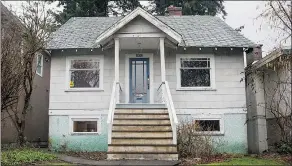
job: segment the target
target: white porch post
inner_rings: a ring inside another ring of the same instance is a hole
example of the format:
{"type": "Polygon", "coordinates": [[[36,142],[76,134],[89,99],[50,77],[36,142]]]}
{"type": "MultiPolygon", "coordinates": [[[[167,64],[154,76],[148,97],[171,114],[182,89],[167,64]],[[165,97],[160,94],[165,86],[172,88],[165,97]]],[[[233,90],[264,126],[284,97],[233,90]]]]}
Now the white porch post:
{"type": "MultiPolygon", "coordinates": [[[[116,38],[114,39],[115,43],[114,41],[115,45],[115,82],[118,83],[119,83],[119,49],[120,51],[119,46],[119,38],[116,38]]],[[[119,103],[119,87],[118,88],[116,91],[116,103],[119,103]]],[[[117,84],[116,86],[117,86],[121,86],[117,84]]]]}
{"type": "Polygon", "coordinates": [[[160,38],[160,53],[161,67],[161,78],[162,82],[165,82],[166,79],[165,78],[166,73],[165,72],[165,58],[164,43],[164,38],[160,38]]]}
{"type": "Polygon", "coordinates": [[[114,41],[115,39],[115,81],[118,82],[119,82],[119,38],[115,38],[114,41]]]}

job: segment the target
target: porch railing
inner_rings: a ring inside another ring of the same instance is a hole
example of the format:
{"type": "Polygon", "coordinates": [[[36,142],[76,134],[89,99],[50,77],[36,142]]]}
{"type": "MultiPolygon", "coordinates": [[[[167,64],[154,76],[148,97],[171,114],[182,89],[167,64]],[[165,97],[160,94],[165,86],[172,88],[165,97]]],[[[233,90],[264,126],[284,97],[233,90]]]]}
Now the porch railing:
{"type": "Polygon", "coordinates": [[[163,82],[162,83],[159,87],[157,91],[157,94],[158,100],[161,100],[161,103],[165,103],[167,107],[168,112],[170,120],[173,133],[173,144],[177,144],[177,129],[178,121],[175,109],[172,98],[170,91],[169,85],[167,81],[163,82]]]}
{"type": "Polygon", "coordinates": [[[108,144],[111,144],[112,130],[113,121],[115,108],[116,108],[116,104],[119,103],[120,93],[122,90],[120,85],[119,82],[114,82],[112,87],[112,91],[110,101],[108,117],[107,121],[108,127],[108,144]]]}

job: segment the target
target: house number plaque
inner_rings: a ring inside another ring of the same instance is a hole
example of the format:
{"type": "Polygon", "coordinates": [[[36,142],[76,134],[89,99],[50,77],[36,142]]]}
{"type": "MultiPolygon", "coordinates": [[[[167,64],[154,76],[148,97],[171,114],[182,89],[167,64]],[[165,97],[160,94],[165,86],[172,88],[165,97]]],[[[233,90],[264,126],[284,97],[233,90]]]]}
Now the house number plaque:
{"type": "Polygon", "coordinates": [[[136,54],[136,57],[143,57],[143,54],[136,54]]]}

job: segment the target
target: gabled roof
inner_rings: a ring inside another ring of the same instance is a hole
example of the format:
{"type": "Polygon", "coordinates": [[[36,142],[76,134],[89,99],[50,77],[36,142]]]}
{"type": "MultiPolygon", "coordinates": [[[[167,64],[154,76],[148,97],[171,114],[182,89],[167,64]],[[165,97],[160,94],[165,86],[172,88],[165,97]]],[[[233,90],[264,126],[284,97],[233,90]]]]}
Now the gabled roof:
{"type": "Polygon", "coordinates": [[[98,45],[99,43],[108,38],[123,27],[131,21],[138,16],[141,16],[159,29],[166,34],[176,41],[178,43],[180,43],[182,39],[181,35],[174,30],[170,27],[155,17],[144,10],[142,8],[138,7],[130,13],[115,23],[101,34],[100,35],[97,39],[95,43],[98,45]]]}
{"type": "MultiPolygon", "coordinates": [[[[156,16],[156,18],[172,29],[178,33],[182,36],[182,41],[178,46],[193,47],[254,47],[257,45],[251,41],[235,30],[226,24],[224,21],[217,17],[211,16],[197,16],[156,16]]],[[[120,20],[125,17],[73,17],[63,25],[56,31],[52,37],[52,40],[48,44],[47,49],[55,49],[78,48],[92,48],[96,46],[96,41],[99,37],[102,34],[109,29],[120,20]]]]}

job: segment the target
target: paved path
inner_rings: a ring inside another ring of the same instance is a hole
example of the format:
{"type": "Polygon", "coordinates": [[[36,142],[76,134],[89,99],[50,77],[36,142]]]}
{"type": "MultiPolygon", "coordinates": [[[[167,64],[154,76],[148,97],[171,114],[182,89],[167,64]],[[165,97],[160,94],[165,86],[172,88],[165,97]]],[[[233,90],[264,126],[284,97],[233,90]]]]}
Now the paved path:
{"type": "Polygon", "coordinates": [[[61,154],[57,156],[61,159],[60,160],[74,164],[81,165],[102,165],[106,166],[109,165],[134,166],[140,166],[144,165],[151,166],[159,166],[157,165],[166,166],[174,166],[179,164],[179,162],[177,161],[172,161],[154,160],[102,160],[98,161],[94,160],[89,160],[76,157],[69,156],[61,154]]]}

